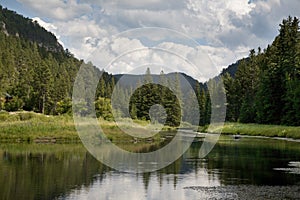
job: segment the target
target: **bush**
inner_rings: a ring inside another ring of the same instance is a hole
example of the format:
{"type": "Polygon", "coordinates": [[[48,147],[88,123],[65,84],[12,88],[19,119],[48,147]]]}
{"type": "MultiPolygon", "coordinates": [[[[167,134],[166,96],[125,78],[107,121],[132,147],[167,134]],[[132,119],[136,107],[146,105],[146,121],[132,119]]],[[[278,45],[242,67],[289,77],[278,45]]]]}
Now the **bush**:
{"type": "Polygon", "coordinates": [[[20,99],[16,97],[14,97],[14,98],[10,100],[7,102],[5,102],[4,107],[5,110],[10,112],[14,111],[18,111],[19,110],[23,107],[24,103],[23,103],[22,99],[20,99]]]}
{"type": "Polygon", "coordinates": [[[108,99],[99,97],[95,102],[95,106],[96,114],[97,117],[101,117],[106,120],[111,121],[113,121],[113,118],[110,100],[108,99]]]}
{"type": "Polygon", "coordinates": [[[57,102],[56,109],[56,114],[66,114],[66,113],[70,114],[72,111],[72,103],[71,99],[67,98],[69,99],[65,99],[61,101],[57,102]]]}

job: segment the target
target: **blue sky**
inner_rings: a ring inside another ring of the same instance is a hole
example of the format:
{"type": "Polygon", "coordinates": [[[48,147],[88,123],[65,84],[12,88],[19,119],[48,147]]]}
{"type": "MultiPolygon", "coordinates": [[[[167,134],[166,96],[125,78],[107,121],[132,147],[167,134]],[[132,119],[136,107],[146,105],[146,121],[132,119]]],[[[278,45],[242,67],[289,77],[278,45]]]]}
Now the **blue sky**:
{"type": "MultiPolygon", "coordinates": [[[[264,48],[273,41],[274,37],[278,34],[279,23],[289,15],[300,16],[300,0],[213,0],[208,1],[192,0],[77,0],[1,0],[2,6],[7,7],[35,20],[58,37],[61,43],[79,58],[88,59],[95,57],[94,52],[100,49],[101,56],[105,55],[107,60],[112,59],[121,54],[120,50],[124,51],[147,46],[140,38],[134,38],[134,33],[130,39],[125,37],[111,42],[111,36],[133,28],[158,27],[174,30],[186,35],[199,43],[198,46],[191,47],[188,43],[184,44],[177,38],[170,41],[170,33],[160,37],[162,41],[158,46],[174,51],[193,62],[199,58],[199,49],[206,53],[218,71],[239,59],[248,55],[249,49],[260,47],[264,48]]],[[[153,61],[158,62],[163,59],[160,55],[153,54],[153,61]]],[[[157,32],[150,40],[158,37],[157,32]]],[[[203,70],[203,73],[216,73],[203,70]]],[[[123,69],[130,67],[128,63],[123,69]]],[[[149,53],[140,56],[149,56],[149,53]]]]}
{"type": "Polygon", "coordinates": [[[29,10],[31,9],[26,9],[26,5],[24,8],[23,4],[19,3],[18,1],[12,0],[2,0],[0,4],[4,7],[8,7],[6,8],[16,11],[18,13],[31,18],[35,16],[36,15],[29,10]]]}

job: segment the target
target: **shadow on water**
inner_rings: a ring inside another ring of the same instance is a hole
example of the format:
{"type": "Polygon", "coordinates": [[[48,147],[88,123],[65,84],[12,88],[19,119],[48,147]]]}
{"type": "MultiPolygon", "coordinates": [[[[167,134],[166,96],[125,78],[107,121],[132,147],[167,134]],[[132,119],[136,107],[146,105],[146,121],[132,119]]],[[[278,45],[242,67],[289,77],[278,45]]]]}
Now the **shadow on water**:
{"type": "MultiPolygon", "coordinates": [[[[63,199],[76,191],[81,191],[85,188],[91,188],[98,184],[99,189],[107,187],[113,188],[117,182],[124,181],[125,178],[131,181],[138,180],[144,187],[143,191],[146,196],[150,189],[153,193],[153,187],[161,188],[166,186],[170,187],[169,192],[177,190],[178,187],[182,188],[196,184],[207,186],[232,185],[300,185],[300,177],[299,173],[289,173],[283,170],[274,170],[291,167],[291,163],[296,163],[300,161],[300,148],[299,143],[266,139],[251,139],[243,138],[237,141],[227,138],[223,138],[206,158],[199,158],[198,153],[202,142],[194,143],[184,155],[172,164],[156,172],[140,174],[128,174],[117,172],[102,164],[93,158],[85,149],[82,145],[44,144],[0,144],[0,199],[54,199],[59,197],[63,199]]],[[[101,192],[113,193],[113,190],[101,192]]],[[[157,189],[154,192],[162,192],[157,189]]]]}

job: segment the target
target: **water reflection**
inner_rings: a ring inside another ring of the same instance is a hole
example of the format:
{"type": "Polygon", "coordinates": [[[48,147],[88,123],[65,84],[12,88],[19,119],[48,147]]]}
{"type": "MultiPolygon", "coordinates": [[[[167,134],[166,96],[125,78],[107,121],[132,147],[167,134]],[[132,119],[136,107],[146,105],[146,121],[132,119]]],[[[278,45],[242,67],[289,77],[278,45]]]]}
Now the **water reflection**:
{"type": "Polygon", "coordinates": [[[256,185],[300,185],[300,175],[295,173],[288,173],[282,170],[273,170],[277,168],[291,168],[291,164],[300,162],[300,148],[298,143],[272,140],[244,139],[237,141],[226,138],[218,143],[210,154],[204,159],[198,159],[198,153],[201,143],[194,143],[185,154],[174,163],[156,172],[140,174],[120,173],[109,168],[95,160],[81,145],[53,145],[0,144],[0,199],[117,199],[194,199],[199,197],[199,192],[192,190],[186,190],[185,187],[196,186],[214,186],[247,184],[256,185]]]}
{"type": "Polygon", "coordinates": [[[51,199],[79,186],[84,185],[89,185],[93,182],[95,174],[98,174],[100,178],[108,169],[94,160],[84,149],[81,145],[28,145],[16,144],[14,145],[1,145],[0,156],[1,154],[0,169],[0,199],[51,199]]]}

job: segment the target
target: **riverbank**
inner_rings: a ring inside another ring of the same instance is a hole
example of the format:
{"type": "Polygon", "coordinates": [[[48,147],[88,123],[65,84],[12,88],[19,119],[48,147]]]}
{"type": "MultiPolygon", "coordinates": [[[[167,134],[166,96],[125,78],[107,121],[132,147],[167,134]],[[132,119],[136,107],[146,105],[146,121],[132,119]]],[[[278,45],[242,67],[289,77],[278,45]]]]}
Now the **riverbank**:
{"type": "MultiPolygon", "coordinates": [[[[73,119],[71,115],[50,116],[32,112],[11,112],[11,113],[0,111],[0,142],[24,142],[47,143],[81,143],[75,128],[73,119]]],[[[227,135],[239,135],[260,136],[286,138],[300,139],[300,127],[283,126],[273,125],[246,124],[234,123],[225,123],[225,124],[222,130],[222,134],[227,135]]],[[[106,121],[99,118],[99,124],[106,135],[108,139],[116,143],[129,142],[156,142],[161,140],[160,136],[156,135],[151,139],[138,140],[133,137],[123,133],[114,122],[106,121]]],[[[141,125],[145,126],[149,123],[145,121],[135,120],[135,122],[141,125]]],[[[171,127],[164,127],[164,130],[169,131],[174,131],[175,129],[171,127]]]]}
{"type": "Polygon", "coordinates": [[[231,123],[225,123],[225,124],[222,130],[222,134],[227,135],[240,135],[259,136],[272,137],[285,138],[300,139],[300,127],[296,127],[279,125],[272,125],[252,124],[231,123]]]}
{"type": "MultiPolygon", "coordinates": [[[[81,143],[80,139],[76,130],[72,116],[68,115],[50,116],[32,112],[6,112],[0,111],[0,142],[5,143],[5,142],[12,143],[28,142],[29,143],[33,142],[36,143],[81,143]]],[[[123,133],[114,122],[99,119],[99,124],[101,124],[101,127],[107,138],[115,143],[151,143],[160,141],[161,139],[159,135],[156,135],[151,138],[141,139],[137,139],[129,135],[123,133]]],[[[145,121],[135,120],[135,122],[143,126],[145,126],[149,123],[145,121]]],[[[164,127],[164,130],[171,131],[175,129],[171,127],[164,127]]]]}
{"type": "Polygon", "coordinates": [[[0,142],[25,142],[48,143],[56,143],[63,142],[61,143],[70,142],[80,142],[78,135],[75,129],[73,121],[71,116],[51,116],[43,115],[38,113],[30,112],[10,112],[10,113],[1,111],[0,114],[0,142]]]}

